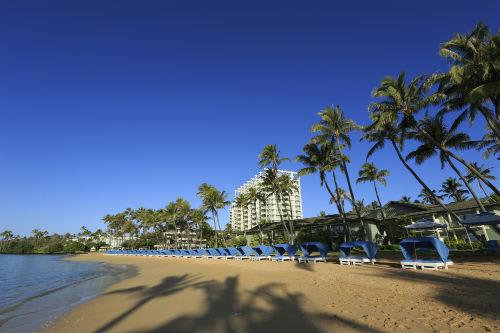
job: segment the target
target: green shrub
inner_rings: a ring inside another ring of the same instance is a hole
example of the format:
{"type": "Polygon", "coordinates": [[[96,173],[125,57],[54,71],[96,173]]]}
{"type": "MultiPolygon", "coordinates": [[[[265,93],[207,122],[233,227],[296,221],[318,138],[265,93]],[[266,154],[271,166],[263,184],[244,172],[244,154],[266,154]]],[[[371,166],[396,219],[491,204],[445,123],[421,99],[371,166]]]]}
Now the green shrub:
{"type": "Polygon", "coordinates": [[[65,253],[73,253],[82,252],[86,251],[86,245],[82,243],[73,241],[71,241],[65,244],[63,249],[65,253]]]}

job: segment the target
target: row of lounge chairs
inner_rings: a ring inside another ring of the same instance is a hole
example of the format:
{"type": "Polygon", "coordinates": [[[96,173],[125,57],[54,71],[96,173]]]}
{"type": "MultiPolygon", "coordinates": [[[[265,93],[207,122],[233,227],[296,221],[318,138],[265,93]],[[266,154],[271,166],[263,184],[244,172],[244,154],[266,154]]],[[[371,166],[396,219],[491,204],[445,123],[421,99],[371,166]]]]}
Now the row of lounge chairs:
{"type": "MultiPolygon", "coordinates": [[[[331,260],[327,255],[329,250],[325,244],[318,242],[307,242],[301,244],[297,247],[289,244],[277,244],[273,246],[266,245],[219,248],[195,249],[137,250],[109,250],[104,253],[110,255],[143,256],[196,258],[230,259],[243,260],[247,259],[256,261],[267,260],[279,262],[296,260],[300,263],[316,262],[325,262],[331,260]],[[297,255],[298,249],[302,252],[301,256],[297,255]]],[[[436,270],[440,268],[446,269],[454,263],[448,259],[449,250],[443,242],[433,237],[420,237],[416,238],[408,238],[401,241],[400,246],[404,259],[400,261],[402,269],[409,269],[436,270]],[[416,258],[417,248],[437,252],[439,259],[430,259],[416,258]]],[[[351,265],[356,266],[376,262],[377,246],[373,243],[361,241],[341,243],[339,261],[340,265],[351,265]],[[363,249],[364,255],[350,255],[354,248],[363,249]]]]}
{"type": "Polygon", "coordinates": [[[230,259],[245,260],[245,259],[258,261],[262,260],[283,261],[315,262],[322,261],[326,262],[328,259],[327,254],[328,250],[326,244],[315,242],[309,243],[302,243],[299,247],[303,254],[302,256],[298,256],[296,247],[289,244],[277,244],[273,246],[265,245],[261,245],[252,247],[248,246],[221,248],[193,249],[174,249],[152,250],[110,250],[105,252],[106,255],[141,256],[172,257],[197,258],[230,259]],[[313,255],[314,251],[320,255],[313,255]]]}

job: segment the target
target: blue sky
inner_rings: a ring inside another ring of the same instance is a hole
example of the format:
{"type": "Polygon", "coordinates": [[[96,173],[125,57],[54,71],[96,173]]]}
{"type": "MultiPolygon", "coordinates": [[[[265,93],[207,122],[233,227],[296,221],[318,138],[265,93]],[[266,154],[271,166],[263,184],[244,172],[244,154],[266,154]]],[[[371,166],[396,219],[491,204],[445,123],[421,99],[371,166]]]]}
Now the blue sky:
{"type": "MultiPolygon", "coordinates": [[[[347,115],[361,124],[366,123],[371,91],[385,75],[395,75],[403,69],[411,75],[447,70],[447,64],[437,54],[440,43],[448,39],[456,32],[468,32],[480,19],[498,31],[500,6],[498,1],[440,1],[335,2],[331,1],[93,1],[0,1],[0,228],[27,235],[34,227],[54,232],[77,232],[80,226],[102,227],[101,216],[130,207],[161,207],[181,195],[197,206],[196,189],[201,182],[211,183],[233,195],[234,189],[258,171],[257,156],[264,144],[276,143],[284,156],[295,157],[310,137],[309,128],[317,120],[316,113],[329,104],[340,104],[347,115]]],[[[390,169],[389,187],[380,190],[384,201],[408,195],[415,199],[420,189],[390,149],[377,153],[373,160],[379,167],[390,169]]],[[[315,216],[322,210],[333,212],[325,190],[320,188],[317,175],[302,178],[303,203],[305,216],[315,216]]],[[[435,189],[452,172],[440,169],[437,159],[415,168],[435,189]]],[[[360,142],[356,133],[351,154],[351,172],[354,176],[364,160],[368,145],[360,142]]],[[[369,203],[375,198],[370,185],[359,185],[354,190],[369,203]]],[[[494,165],[494,160],[484,161],[479,153],[466,152],[466,158],[494,165]]],[[[478,139],[483,130],[480,124],[468,131],[478,139]]],[[[296,170],[301,166],[288,162],[283,168],[296,170]]],[[[225,223],[228,219],[228,211],[220,215],[225,223]]]]}

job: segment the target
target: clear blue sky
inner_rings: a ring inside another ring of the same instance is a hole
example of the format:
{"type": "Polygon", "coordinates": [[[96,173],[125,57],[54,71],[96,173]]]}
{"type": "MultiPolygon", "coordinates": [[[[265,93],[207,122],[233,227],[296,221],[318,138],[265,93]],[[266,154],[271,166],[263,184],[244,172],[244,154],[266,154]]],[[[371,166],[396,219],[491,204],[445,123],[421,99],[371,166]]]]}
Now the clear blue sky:
{"type": "MultiPolygon", "coordinates": [[[[317,119],[316,113],[327,104],[341,104],[347,115],[362,124],[367,122],[367,105],[371,100],[370,93],[383,76],[405,70],[411,75],[446,70],[447,64],[437,55],[439,44],[458,32],[468,32],[481,19],[496,31],[499,27],[500,2],[496,1],[216,1],[111,1],[107,0],[63,1],[16,1],[0,0],[0,228],[27,235],[35,227],[54,232],[77,232],[80,226],[102,227],[101,216],[130,207],[160,207],[181,195],[197,206],[196,189],[201,182],[211,183],[233,195],[234,189],[258,171],[257,156],[264,144],[276,143],[284,156],[296,156],[310,136],[309,128],[317,119]]],[[[379,167],[390,168],[389,186],[381,191],[383,200],[397,199],[406,194],[415,199],[420,187],[402,167],[390,149],[377,154],[374,160],[379,167]]],[[[316,215],[322,210],[333,212],[326,193],[319,185],[317,175],[302,178],[304,212],[306,216],[316,215]]],[[[452,172],[441,169],[435,160],[415,169],[435,188],[452,172]]],[[[353,176],[364,161],[368,145],[356,141],[351,152],[353,176]]],[[[368,203],[375,199],[371,186],[356,186],[356,193],[368,203]]],[[[465,153],[468,159],[483,161],[480,153],[465,153]]],[[[479,126],[470,131],[478,139],[482,130],[479,126]]],[[[297,170],[299,165],[289,162],[284,168],[297,170]]],[[[224,223],[229,219],[227,212],[221,215],[224,223]]]]}

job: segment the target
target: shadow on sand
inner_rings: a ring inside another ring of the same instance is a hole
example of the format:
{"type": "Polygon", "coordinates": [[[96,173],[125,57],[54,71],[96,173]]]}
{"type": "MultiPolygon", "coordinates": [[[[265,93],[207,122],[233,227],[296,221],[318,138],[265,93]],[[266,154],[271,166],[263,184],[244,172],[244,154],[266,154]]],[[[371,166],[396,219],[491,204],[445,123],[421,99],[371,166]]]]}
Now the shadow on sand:
{"type": "Polygon", "coordinates": [[[489,317],[493,319],[498,317],[500,306],[500,282],[482,278],[458,275],[451,272],[432,272],[416,271],[396,269],[387,269],[378,276],[392,280],[397,279],[435,285],[434,292],[431,296],[436,300],[453,308],[472,314],[476,314],[489,317]],[[484,295],[489,295],[488,300],[484,302],[484,295]]]}
{"type": "Polygon", "coordinates": [[[238,291],[238,284],[239,280],[237,276],[228,277],[222,282],[212,280],[200,282],[198,278],[184,275],[175,277],[166,277],[162,283],[150,288],[139,287],[115,291],[111,293],[140,292],[141,298],[135,305],[99,329],[94,333],[102,333],[107,331],[156,297],[166,297],[187,288],[193,288],[203,291],[204,309],[201,313],[193,315],[181,315],[155,328],[130,332],[134,333],[163,333],[167,332],[182,333],[213,332],[235,333],[240,332],[257,332],[261,333],[270,332],[299,332],[318,333],[325,332],[324,328],[328,326],[328,332],[342,331],[357,332],[367,332],[378,333],[379,331],[363,324],[341,317],[319,312],[308,312],[304,307],[305,299],[301,293],[289,293],[283,285],[275,283],[261,286],[253,290],[242,292],[238,291]]]}

